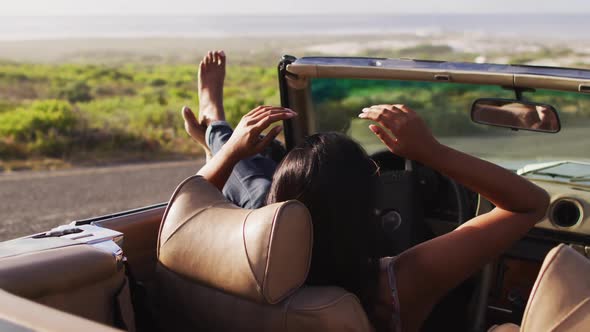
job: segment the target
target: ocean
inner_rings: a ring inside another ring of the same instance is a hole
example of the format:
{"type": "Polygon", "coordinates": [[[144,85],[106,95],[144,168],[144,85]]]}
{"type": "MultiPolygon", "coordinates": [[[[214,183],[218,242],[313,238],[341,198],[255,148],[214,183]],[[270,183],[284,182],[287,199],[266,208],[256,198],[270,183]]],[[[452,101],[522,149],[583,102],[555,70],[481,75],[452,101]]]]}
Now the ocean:
{"type": "Polygon", "coordinates": [[[448,33],[502,37],[515,37],[529,39],[579,40],[584,41],[590,40],[588,15],[515,14],[505,15],[462,15],[401,15],[279,16],[102,16],[28,17],[0,16],[0,40],[76,39],[81,38],[124,38],[209,37],[213,38],[226,37],[299,36],[326,35],[381,35],[407,33],[421,35],[432,35],[448,33]]]}

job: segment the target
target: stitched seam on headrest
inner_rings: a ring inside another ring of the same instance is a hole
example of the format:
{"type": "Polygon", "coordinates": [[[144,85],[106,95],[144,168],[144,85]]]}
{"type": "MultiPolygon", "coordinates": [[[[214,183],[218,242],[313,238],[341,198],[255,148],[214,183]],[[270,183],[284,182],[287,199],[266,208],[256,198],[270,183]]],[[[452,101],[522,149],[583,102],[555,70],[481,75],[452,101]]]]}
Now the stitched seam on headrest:
{"type": "Polygon", "coordinates": [[[246,224],[248,219],[253,212],[255,210],[250,210],[250,211],[245,217],[243,222],[242,229],[243,245],[245,252],[248,264],[249,267],[254,279],[257,286],[257,291],[264,296],[261,284],[257,278],[256,274],[253,267],[247,247],[246,240],[246,224]]]}
{"type": "Polygon", "coordinates": [[[586,298],[573,308],[558,321],[549,331],[554,331],[566,322],[567,320],[571,318],[572,314],[573,314],[590,301],[590,298],[586,298]]]}
{"type": "Polygon", "coordinates": [[[188,217],[183,221],[179,223],[177,227],[172,231],[165,241],[161,245],[162,247],[181,229],[186,225],[188,221],[205,211],[213,207],[223,204],[227,204],[227,202],[225,201],[217,201],[217,202],[202,208],[193,214],[188,217]]]}
{"type": "MultiPolygon", "coordinates": [[[[269,299],[264,296],[264,290],[263,293],[264,298],[271,304],[274,304],[278,302],[291,295],[304,284],[306,279],[309,272],[311,261],[311,255],[313,243],[313,233],[312,231],[308,245],[308,256],[310,257],[307,262],[307,268],[302,282],[299,283],[285,291],[284,294],[277,299],[269,299]]],[[[276,222],[277,217],[279,213],[282,213],[286,206],[290,204],[303,204],[296,200],[290,200],[285,202],[284,202],[276,212],[273,218],[273,226],[270,237],[269,244],[273,242],[270,241],[273,238],[276,222]]],[[[268,271],[270,256],[271,247],[269,246],[267,256],[267,260],[265,272],[265,279],[263,283],[263,287],[267,286],[266,285],[266,276],[268,275],[268,271]]],[[[313,225],[309,225],[312,230],[313,225]]],[[[311,220],[311,216],[310,218],[307,220],[311,220]]]]}
{"type": "Polygon", "coordinates": [[[528,321],[528,312],[532,309],[533,303],[536,299],[536,294],[538,290],[541,285],[541,282],[546,273],[549,269],[550,266],[555,260],[562,252],[566,246],[565,245],[561,245],[558,250],[555,254],[547,264],[547,268],[544,269],[537,279],[538,283],[531,292],[529,297],[530,307],[528,304],[523,315],[523,319],[522,323],[521,330],[525,330],[525,326],[528,321]]]}
{"type": "MultiPolygon", "coordinates": [[[[310,240],[308,244],[308,248],[307,251],[308,253],[307,266],[306,270],[304,274],[303,281],[299,283],[295,286],[287,291],[282,298],[289,296],[293,293],[303,285],[307,279],[308,274],[310,269],[313,243],[313,221],[311,221],[311,216],[309,216],[308,220],[307,218],[310,234],[310,240]]],[[[296,200],[291,200],[286,202],[291,205],[292,203],[297,204],[303,205],[304,204],[296,200]]],[[[309,210],[304,206],[306,212],[309,214],[309,210]]]]}
{"type": "Polygon", "coordinates": [[[172,204],[176,198],[181,189],[185,184],[193,179],[200,177],[202,177],[198,175],[194,175],[192,176],[187,178],[180,183],[177,187],[173,193],[165,210],[164,214],[160,223],[157,240],[157,244],[156,251],[157,249],[156,257],[159,257],[160,253],[161,239],[161,235],[164,223],[167,217],[170,210],[172,204]]]}
{"type": "Polygon", "coordinates": [[[184,226],[189,220],[211,207],[212,206],[206,206],[197,211],[191,215],[190,215],[183,221],[178,223],[176,228],[172,230],[165,240],[165,241],[160,245],[163,246],[184,226]]]}
{"type": "MultiPolygon", "coordinates": [[[[265,290],[267,285],[266,284],[267,279],[269,273],[269,269],[270,255],[272,243],[273,236],[275,232],[275,228],[278,226],[276,221],[278,216],[280,212],[282,212],[283,208],[288,202],[282,205],[276,210],[272,220],[272,226],[271,231],[269,235],[267,253],[265,268],[262,285],[262,292],[263,296],[268,302],[272,304],[276,303],[275,299],[267,298],[265,290]]],[[[288,294],[293,290],[289,290],[286,294],[288,294]]]]}

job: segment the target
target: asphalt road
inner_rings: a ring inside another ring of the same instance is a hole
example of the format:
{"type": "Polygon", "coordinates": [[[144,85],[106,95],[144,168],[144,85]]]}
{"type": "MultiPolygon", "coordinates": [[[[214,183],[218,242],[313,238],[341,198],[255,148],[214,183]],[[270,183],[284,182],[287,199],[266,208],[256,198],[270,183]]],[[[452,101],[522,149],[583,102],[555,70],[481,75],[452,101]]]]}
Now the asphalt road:
{"type": "Polygon", "coordinates": [[[126,210],[167,201],[175,188],[183,179],[194,174],[203,163],[203,159],[195,161],[165,162],[89,168],[78,168],[58,171],[22,172],[0,174],[0,241],[6,240],[48,230],[53,227],[67,223],[73,220],[82,219],[126,210]]]}

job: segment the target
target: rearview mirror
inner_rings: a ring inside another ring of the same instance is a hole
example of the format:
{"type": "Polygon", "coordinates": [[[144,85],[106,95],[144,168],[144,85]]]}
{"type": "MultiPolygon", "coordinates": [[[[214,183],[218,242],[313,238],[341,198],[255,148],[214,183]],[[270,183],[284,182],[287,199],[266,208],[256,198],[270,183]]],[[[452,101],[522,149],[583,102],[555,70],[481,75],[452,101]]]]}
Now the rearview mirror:
{"type": "Polygon", "coordinates": [[[527,130],[554,133],[559,132],[561,128],[558,115],[554,107],[550,105],[509,99],[487,98],[482,98],[475,101],[472,106],[471,113],[471,120],[477,123],[509,128],[517,130],[527,130]]]}

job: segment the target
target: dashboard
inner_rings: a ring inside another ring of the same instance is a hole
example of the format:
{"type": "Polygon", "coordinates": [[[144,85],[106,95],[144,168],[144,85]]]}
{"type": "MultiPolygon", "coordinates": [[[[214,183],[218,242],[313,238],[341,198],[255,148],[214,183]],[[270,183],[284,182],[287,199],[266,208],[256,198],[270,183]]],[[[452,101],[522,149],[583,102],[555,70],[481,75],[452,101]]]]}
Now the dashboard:
{"type": "MultiPolygon", "coordinates": [[[[567,243],[588,256],[590,247],[590,188],[550,180],[528,179],[546,190],[550,196],[550,204],[545,216],[528,235],[523,238],[484,267],[479,274],[469,279],[447,295],[435,308],[431,316],[432,322],[438,322],[454,315],[461,320],[461,313],[474,314],[469,303],[478,303],[478,317],[490,324],[510,322],[520,323],[530,294],[546,254],[552,248],[559,243],[567,243]],[[454,314],[448,312],[443,308],[454,308],[454,314]]],[[[403,200],[407,193],[413,194],[416,199],[412,202],[420,207],[421,215],[432,234],[421,240],[447,233],[479,213],[485,213],[493,208],[493,204],[477,194],[431,169],[414,162],[409,163],[391,153],[381,152],[371,156],[381,168],[381,177],[385,184],[387,201],[404,217],[411,216],[412,209],[406,209],[408,201],[403,200]],[[407,191],[409,183],[413,184],[414,191],[407,191]],[[397,195],[401,189],[404,195],[397,195]],[[412,181],[408,181],[410,172],[412,181]]],[[[408,245],[401,236],[392,242],[408,245]]],[[[397,251],[404,248],[391,248],[397,251]]],[[[403,224],[399,227],[403,232],[403,224]]]]}
{"type": "Polygon", "coordinates": [[[536,228],[577,234],[582,235],[590,235],[590,188],[579,186],[574,186],[570,184],[551,181],[537,180],[530,180],[547,191],[550,196],[550,205],[545,216],[536,226],[536,228]]]}
{"type": "MultiPolygon", "coordinates": [[[[418,163],[411,163],[415,174],[425,218],[434,221],[452,223],[455,227],[475,216],[479,195],[450,180],[433,170],[418,163]],[[456,204],[463,204],[462,209],[456,204]]],[[[590,236],[590,188],[551,180],[529,179],[529,180],[546,190],[550,196],[550,205],[544,218],[536,224],[535,228],[547,231],[554,231],[576,235],[590,236]]],[[[383,173],[388,171],[399,172],[407,168],[404,159],[385,151],[375,153],[372,157],[379,165],[383,173]]]]}

